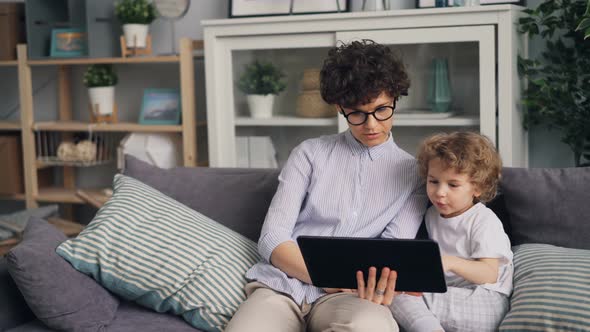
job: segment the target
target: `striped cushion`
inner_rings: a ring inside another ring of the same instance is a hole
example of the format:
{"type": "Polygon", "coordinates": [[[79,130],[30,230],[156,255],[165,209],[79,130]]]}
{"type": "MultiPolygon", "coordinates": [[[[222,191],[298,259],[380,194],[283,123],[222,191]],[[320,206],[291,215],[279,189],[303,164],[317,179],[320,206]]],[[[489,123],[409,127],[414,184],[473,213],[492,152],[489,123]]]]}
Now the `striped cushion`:
{"type": "Polygon", "coordinates": [[[513,247],[515,268],[514,281],[514,292],[511,299],[511,308],[501,324],[500,331],[590,331],[590,250],[572,249],[542,244],[525,244],[513,247]]]}
{"type": "Polygon", "coordinates": [[[244,274],[259,258],[255,243],[239,234],[132,178],[116,174],[114,182],[114,195],[99,211],[87,228],[76,238],[65,242],[57,248],[57,253],[68,261],[78,270],[93,277],[105,287],[114,293],[160,312],[169,312],[180,315],[193,326],[206,331],[221,331],[245,298],[243,287],[246,282],[244,274]]]}

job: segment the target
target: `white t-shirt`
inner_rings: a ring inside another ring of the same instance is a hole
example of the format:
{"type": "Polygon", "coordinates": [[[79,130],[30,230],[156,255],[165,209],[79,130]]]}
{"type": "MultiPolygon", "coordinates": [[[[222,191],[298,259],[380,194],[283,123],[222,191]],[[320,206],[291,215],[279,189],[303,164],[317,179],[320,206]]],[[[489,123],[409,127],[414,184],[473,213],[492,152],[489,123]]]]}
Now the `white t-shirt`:
{"type": "MultiPolygon", "coordinates": [[[[430,237],[439,244],[441,255],[449,255],[472,260],[480,258],[498,258],[500,262],[497,282],[480,285],[485,288],[509,295],[512,290],[513,264],[513,255],[508,237],[504,231],[501,222],[494,212],[481,203],[477,203],[459,216],[448,218],[442,217],[433,205],[426,213],[425,222],[430,237]]],[[[459,287],[473,287],[474,284],[451,272],[445,272],[445,278],[448,286],[459,287]]]]}

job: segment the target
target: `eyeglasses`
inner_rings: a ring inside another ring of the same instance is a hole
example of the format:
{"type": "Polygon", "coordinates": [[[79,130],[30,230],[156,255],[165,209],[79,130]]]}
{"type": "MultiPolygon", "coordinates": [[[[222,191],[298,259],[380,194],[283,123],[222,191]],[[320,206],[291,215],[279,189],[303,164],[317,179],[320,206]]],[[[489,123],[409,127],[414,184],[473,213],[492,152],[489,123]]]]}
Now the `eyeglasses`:
{"type": "Polygon", "coordinates": [[[393,106],[381,106],[376,109],[372,112],[354,111],[347,114],[345,113],[343,108],[339,105],[342,114],[346,119],[349,124],[357,126],[364,124],[367,120],[369,115],[372,115],[376,120],[381,121],[385,121],[392,117],[395,109],[396,104],[396,100],[393,100],[393,106]]]}

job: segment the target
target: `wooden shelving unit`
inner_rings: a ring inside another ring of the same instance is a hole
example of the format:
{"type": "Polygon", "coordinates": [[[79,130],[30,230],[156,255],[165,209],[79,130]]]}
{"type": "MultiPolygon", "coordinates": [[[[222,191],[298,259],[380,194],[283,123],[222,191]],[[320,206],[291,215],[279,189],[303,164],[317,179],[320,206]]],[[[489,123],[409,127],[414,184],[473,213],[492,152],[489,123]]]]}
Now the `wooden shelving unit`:
{"type": "Polygon", "coordinates": [[[21,129],[21,124],[17,122],[4,121],[0,121],[0,131],[20,131],[21,129]]]}
{"type": "MultiPolygon", "coordinates": [[[[77,193],[77,189],[72,189],[53,187],[51,188],[45,188],[39,189],[38,195],[35,198],[38,202],[61,203],[82,204],[86,202],[77,193]]],[[[90,193],[91,196],[96,198],[97,200],[104,201],[108,200],[108,196],[103,193],[101,189],[87,189],[86,192],[90,193]]]]}
{"type": "Polygon", "coordinates": [[[27,61],[30,66],[43,66],[66,65],[79,65],[102,64],[146,64],[169,63],[178,63],[180,60],[180,56],[148,56],[148,57],[104,58],[86,58],[64,59],[31,60],[27,61]]]}
{"type": "MultiPolygon", "coordinates": [[[[56,166],[53,164],[37,160],[36,141],[35,132],[60,132],[67,136],[71,133],[88,131],[101,132],[179,133],[182,137],[183,155],[183,166],[190,167],[209,164],[205,161],[197,162],[197,127],[206,125],[206,123],[197,123],[195,115],[194,74],[194,58],[202,55],[203,42],[182,38],[180,42],[179,55],[161,56],[98,58],[79,58],[34,60],[28,58],[27,45],[17,45],[17,61],[0,61],[0,66],[15,66],[18,71],[18,76],[21,111],[20,122],[0,122],[0,131],[20,131],[22,141],[25,188],[24,194],[8,195],[1,195],[0,199],[25,200],[27,208],[37,207],[40,202],[74,204],[88,203],[88,197],[93,203],[106,201],[109,197],[100,189],[83,190],[86,198],[80,196],[75,177],[76,165],[60,165],[63,170],[63,185],[47,188],[40,188],[37,177],[37,171],[44,168],[56,166]],[[135,123],[93,123],[76,121],[73,116],[70,75],[71,66],[98,64],[100,63],[115,64],[178,64],[180,81],[182,118],[182,125],[146,125],[135,123]],[[58,66],[58,119],[54,121],[36,122],[35,118],[32,79],[32,68],[41,66],[58,66]]],[[[71,219],[68,212],[66,208],[66,219],[71,219]]]]}
{"type": "Polygon", "coordinates": [[[182,132],[182,125],[143,125],[135,123],[116,123],[112,124],[106,123],[87,123],[75,121],[51,121],[49,122],[38,122],[33,125],[35,130],[58,131],[62,132],[79,131],[86,131],[88,130],[104,132],[182,132]]]}
{"type": "Polygon", "coordinates": [[[0,61],[0,67],[9,66],[16,66],[18,65],[18,61],[16,60],[2,60],[4,61],[0,61]]]}

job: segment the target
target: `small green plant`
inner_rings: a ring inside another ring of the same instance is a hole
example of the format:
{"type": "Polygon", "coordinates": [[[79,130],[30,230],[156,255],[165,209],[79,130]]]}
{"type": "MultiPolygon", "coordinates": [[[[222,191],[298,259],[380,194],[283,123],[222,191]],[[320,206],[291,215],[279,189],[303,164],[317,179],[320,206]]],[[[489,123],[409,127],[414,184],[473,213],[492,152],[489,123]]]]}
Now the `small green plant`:
{"type": "Polygon", "coordinates": [[[151,3],[146,0],[124,0],[115,3],[115,14],[120,22],[123,24],[150,24],[155,20],[156,16],[156,12],[154,7],[151,3]]]}
{"type": "Polygon", "coordinates": [[[277,67],[273,63],[255,60],[254,62],[246,66],[244,72],[241,76],[238,83],[238,88],[243,92],[247,94],[252,94],[265,95],[272,94],[276,95],[281,92],[286,88],[286,84],[284,80],[285,74],[277,67]]]}
{"type": "Polygon", "coordinates": [[[93,64],[95,65],[90,65],[84,75],[83,81],[86,87],[90,88],[95,87],[99,87],[112,86],[116,85],[118,81],[118,77],[112,65],[108,64],[93,64]]]}
{"type": "Polygon", "coordinates": [[[531,125],[544,124],[561,132],[561,141],[568,145],[574,154],[575,166],[590,166],[590,43],[584,41],[584,35],[578,27],[587,13],[587,0],[544,0],[534,9],[524,9],[525,16],[519,19],[519,31],[540,39],[546,44],[540,56],[530,59],[518,58],[518,72],[528,80],[523,94],[522,103],[524,107],[523,118],[524,127],[528,129],[531,125]]]}

